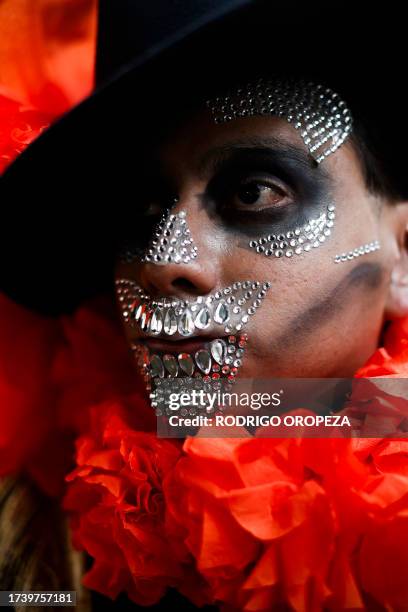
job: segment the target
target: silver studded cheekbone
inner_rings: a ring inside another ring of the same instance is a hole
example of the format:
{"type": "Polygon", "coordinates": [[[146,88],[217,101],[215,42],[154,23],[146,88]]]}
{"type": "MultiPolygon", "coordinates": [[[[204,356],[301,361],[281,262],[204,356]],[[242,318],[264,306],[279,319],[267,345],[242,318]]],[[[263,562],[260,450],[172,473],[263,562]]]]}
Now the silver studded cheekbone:
{"type": "Polygon", "coordinates": [[[299,132],[313,159],[319,163],[340,147],[352,130],[352,120],[350,112],[344,101],[340,99],[339,95],[328,88],[305,81],[297,81],[292,79],[276,80],[261,78],[236,89],[223,96],[207,101],[208,106],[216,123],[223,123],[238,118],[260,115],[274,116],[285,119],[299,132]]]}
{"type": "Polygon", "coordinates": [[[269,257],[273,256],[279,258],[285,256],[289,258],[295,255],[300,255],[308,252],[324,243],[331,234],[335,218],[335,205],[329,205],[327,208],[318,218],[310,220],[302,226],[296,228],[285,233],[267,235],[255,240],[250,241],[249,246],[257,252],[265,256],[269,257]]]}
{"type": "Polygon", "coordinates": [[[198,250],[193,241],[186,219],[187,213],[184,211],[174,214],[170,212],[164,214],[156,227],[152,238],[142,259],[142,262],[154,263],[158,265],[188,263],[197,257],[198,250]]]}
{"type": "Polygon", "coordinates": [[[156,336],[160,335],[184,338],[210,328],[215,331],[222,327],[226,334],[240,332],[260,307],[270,287],[270,282],[248,281],[236,282],[232,285],[207,296],[199,296],[191,300],[183,300],[171,298],[153,299],[148,295],[133,281],[129,279],[116,279],[116,291],[124,320],[129,325],[136,326],[147,335],[156,336]]]}
{"type": "Polygon", "coordinates": [[[362,245],[352,250],[335,256],[334,261],[336,263],[346,262],[378,250],[381,248],[380,242],[377,240],[362,245]]]}

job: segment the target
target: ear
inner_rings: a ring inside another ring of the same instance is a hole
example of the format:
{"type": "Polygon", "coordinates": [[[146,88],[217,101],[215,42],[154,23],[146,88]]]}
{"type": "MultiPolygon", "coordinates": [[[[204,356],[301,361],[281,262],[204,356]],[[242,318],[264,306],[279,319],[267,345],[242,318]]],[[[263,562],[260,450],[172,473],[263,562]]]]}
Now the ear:
{"type": "Polygon", "coordinates": [[[391,212],[393,218],[391,222],[395,232],[394,237],[396,250],[397,252],[392,269],[388,297],[385,312],[386,319],[393,319],[408,316],[408,202],[402,202],[390,207],[394,209],[391,212]]]}

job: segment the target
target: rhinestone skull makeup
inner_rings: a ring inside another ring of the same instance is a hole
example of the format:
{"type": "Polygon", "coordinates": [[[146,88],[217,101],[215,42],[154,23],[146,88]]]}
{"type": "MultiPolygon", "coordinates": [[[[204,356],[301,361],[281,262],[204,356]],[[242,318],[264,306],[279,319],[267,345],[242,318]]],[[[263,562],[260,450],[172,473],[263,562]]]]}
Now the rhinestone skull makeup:
{"type": "MultiPolygon", "coordinates": [[[[299,132],[307,151],[300,146],[272,138],[230,143],[208,152],[208,180],[204,191],[200,194],[203,207],[216,212],[210,219],[221,226],[226,241],[230,238],[237,244],[236,236],[247,236],[244,243],[238,244],[266,257],[289,258],[309,252],[325,243],[332,233],[336,217],[336,207],[333,201],[329,174],[317,166],[343,144],[353,128],[349,110],[336,93],[322,86],[300,81],[273,81],[261,79],[207,103],[216,123],[225,123],[241,117],[268,115],[284,119],[299,132]],[[255,199],[241,197],[243,185],[255,199]],[[249,191],[250,185],[256,185],[258,191],[249,191]]],[[[270,287],[270,283],[249,280],[239,281],[214,293],[185,300],[171,296],[151,297],[131,278],[119,278],[116,282],[117,295],[125,325],[130,333],[132,348],[150,394],[151,403],[158,414],[169,413],[167,403],[169,393],[195,389],[217,390],[234,382],[241,366],[248,338],[244,329],[259,309],[270,287]]],[[[187,211],[167,209],[156,228],[146,250],[137,256],[139,262],[159,265],[188,264],[197,257],[198,250],[187,223],[187,211]]],[[[334,262],[346,261],[381,248],[377,240],[335,257],[334,262]]],[[[155,201],[154,192],[151,201],[160,205],[162,200],[155,201]]]]}
{"type": "Polygon", "coordinates": [[[287,80],[270,80],[261,78],[234,90],[223,96],[207,101],[207,105],[211,111],[216,123],[227,122],[237,118],[264,115],[276,116],[286,120],[298,130],[313,159],[318,164],[341,146],[351,131],[352,127],[351,115],[344,101],[332,90],[323,86],[303,81],[287,80]]]}
{"type": "Polygon", "coordinates": [[[249,246],[267,257],[274,256],[278,258],[283,256],[290,257],[301,254],[319,246],[325,242],[326,238],[330,236],[335,217],[335,205],[329,205],[324,213],[321,214],[318,218],[309,220],[307,223],[283,234],[270,234],[256,240],[250,241],[249,246]]]}
{"type": "Polygon", "coordinates": [[[171,336],[182,339],[210,328],[229,334],[241,331],[261,305],[270,287],[270,282],[248,281],[237,282],[221,290],[207,296],[200,296],[191,300],[184,300],[172,298],[153,299],[143,291],[143,289],[130,279],[116,279],[117,296],[122,310],[122,315],[126,324],[139,328],[144,334],[152,336],[171,336]]]}
{"type": "MultiPolygon", "coordinates": [[[[206,101],[216,123],[228,122],[238,118],[260,115],[275,116],[284,119],[298,130],[313,160],[318,164],[342,145],[352,130],[352,120],[350,112],[343,100],[331,89],[305,81],[283,80],[270,80],[261,78],[256,81],[249,83],[213,100],[206,101]]],[[[335,207],[333,203],[317,218],[309,220],[302,226],[278,235],[269,234],[250,241],[249,246],[267,257],[289,257],[306,253],[324,243],[331,233],[335,217],[335,207]]]]}
{"type": "Polygon", "coordinates": [[[153,237],[141,262],[153,263],[159,265],[165,265],[171,263],[188,263],[197,257],[197,248],[194,244],[186,219],[186,213],[184,210],[172,215],[170,211],[163,215],[154,231],[153,237]]]}
{"type": "Polygon", "coordinates": [[[177,352],[150,351],[148,347],[140,342],[134,342],[132,346],[148,390],[153,390],[152,406],[161,410],[164,404],[159,402],[157,392],[191,388],[192,383],[197,389],[210,384],[212,389],[220,389],[221,385],[232,384],[242,363],[242,359],[247,341],[247,335],[241,332],[251,318],[259,309],[270,287],[270,282],[248,281],[236,282],[232,285],[207,296],[199,296],[191,300],[184,300],[172,298],[153,299],[133,280],[123,278],[116,281],[116,291],[125,324],[142,332],[143,337],[184,339],[192,335],[203,338],[202,346],[193,353],[177,352]],[[208,338],[209,331],[221,337],[208,338]],[[172,379],[170,387],[164,383],[168,379],[172,379]]]}
{"type": "Polygon", "coordinates": [[[378,250],[381,248],[379,240],[376,240],[369,243],[360,246],[348,252],[340,254],[335,256],[334,261],[335,263],[339,263],[348,261],[352,260],[361,256],[378,250]]]}
{"type": "Polygon", "coordinates": [[[165,412],[169,415],[168,403],[170,394],[174,392],[183,393],[193,389],[211,392],[230,389],[235,381],[236,377],[241,366],[247,339],[247,334],[231,335],[224,339],[217,339],[203,343],[202,347],[193,354],[185,352],[174,353],[166,353],[162,351],[152,351],[138,342],[133,345],[135,357],[147,389],[150,393],[151,406],[155,409],[157,416],[165,412]]]}

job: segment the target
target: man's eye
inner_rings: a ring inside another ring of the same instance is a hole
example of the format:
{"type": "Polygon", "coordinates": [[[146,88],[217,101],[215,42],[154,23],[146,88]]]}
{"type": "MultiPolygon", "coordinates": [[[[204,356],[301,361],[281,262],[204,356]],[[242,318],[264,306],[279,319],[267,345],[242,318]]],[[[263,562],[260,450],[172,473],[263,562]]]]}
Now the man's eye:
{"type": "Polygon", "coordinates": [[[273,206],[280,206],[284,201],[288,199],[288,192],[275,183],[257,180],[244,181],[239,185],[232,197],[232,203],[235,208],[243,210],[261,210],[273,206]]]}

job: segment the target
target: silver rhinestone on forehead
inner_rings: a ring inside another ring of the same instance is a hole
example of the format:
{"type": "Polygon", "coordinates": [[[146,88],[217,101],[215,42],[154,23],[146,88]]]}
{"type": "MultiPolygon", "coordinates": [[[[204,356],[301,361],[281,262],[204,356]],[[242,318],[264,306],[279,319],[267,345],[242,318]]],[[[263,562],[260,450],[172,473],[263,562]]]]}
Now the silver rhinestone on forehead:
{"type": "Polygon", "coordinates": [[[344,101],[331,89],[305,81],[287,80],[274,80],[261,78],[233,90],[226,95],[207,101],[207,105],[211,111],[216,123],[223,123],[239,118],[260,115],[270,115],[282,118],[289,122],[300,134],[313,159],[319,163],[340,147],[352,130],[352,117],[344,101]]]}
{"type": "Polygon", "coordinates": [[[249,242],[249,246],[258,253],[268,257],[291,257],[309,252],[314,248],[321,246],[331,234],[335,219],[335,205],[333,204],[326,207],[326,209],[318,218],[308,220],[303,226],[297,227],[292,230],[278,234],[269,234],[249,242]]]}
{"type": "Polygon", "coordinates": [[[188,263],[197,257],[198,250],[193,241],[186,219],[187,214],[184,210],[172,215],[170,211],[164,214],[156,227],[152,238],[141,261],[161,265],[165,265],[171,263],[188,263]]]}

